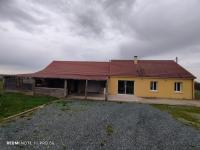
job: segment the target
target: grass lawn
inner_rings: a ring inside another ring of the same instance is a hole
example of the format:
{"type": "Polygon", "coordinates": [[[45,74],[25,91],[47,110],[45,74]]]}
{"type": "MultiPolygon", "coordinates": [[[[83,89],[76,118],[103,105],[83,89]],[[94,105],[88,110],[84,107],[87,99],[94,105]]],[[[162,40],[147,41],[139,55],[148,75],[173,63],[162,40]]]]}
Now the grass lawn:
{"type": "Polygon", "coordinates": [[[153,106],[163,111],[165,111],[169,113],[175,118],[180,121],[184,123],[184,124],[191,125],[194,127],[200,128],[200,108],[196,107],[188,106],[174,106],[166,105],[154,104],[151,106],[153,106]]]}
{"type": "Polygon", "coordinates": [[[8,117],[15,114],[19,113],[37,106],[47,103],[56,99],[57,98],[45,96],[30,96],[18,93],[3,93],[1,94],[0,95],[0,121],[4,118],[8,117]]]}
{"type": "Polygon", "coordinates": [[[200,91],[196,90],[195,93],[195,99],[196,99],[200,100],[200,91]]]}

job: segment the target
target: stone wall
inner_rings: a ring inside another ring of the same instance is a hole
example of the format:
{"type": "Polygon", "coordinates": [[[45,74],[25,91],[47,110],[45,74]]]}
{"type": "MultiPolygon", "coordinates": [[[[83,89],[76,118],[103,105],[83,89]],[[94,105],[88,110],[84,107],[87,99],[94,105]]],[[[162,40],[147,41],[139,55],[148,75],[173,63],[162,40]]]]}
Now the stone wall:
{"type": "Polygon", "coordinates": [[[46,95],[60,98],[64,97],[64,88],[53,88],[39,87],[35,87],[34,90],[34,94],[39,95],[46,95]]]}

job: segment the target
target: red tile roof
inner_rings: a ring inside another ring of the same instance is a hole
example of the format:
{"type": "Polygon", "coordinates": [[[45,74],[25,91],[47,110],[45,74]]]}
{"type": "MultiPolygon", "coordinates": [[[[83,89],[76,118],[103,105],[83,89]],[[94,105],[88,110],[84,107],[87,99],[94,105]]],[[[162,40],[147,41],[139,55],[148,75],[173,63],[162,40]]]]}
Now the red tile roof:
{"type": "Polygon", "coordinates": [[[44,78],[60,78],[77,79],[81,79],[102,80],[106,80],[108,77],[109,72],[108,67],[109,69],[109,63],[107,62],[98,62],[80,61],[53,61],[53,62],[49,64],[46,68],[38,72],[31,74],[24,75],[27,76],[37,77],[44,78]]]}
{"type": "Polygon", "coordinates": [[[123,76],[127,76],[146,77],[153,77],[172,78],[195,78],[191,73],[186,70],[174,61],[172,60],[138,60],[138,63],[136,64],[135,65],[133,60],[113,60],[112,62],[111,60],[110,75],[113,76],[119,76],[119,75],[123,76]]]}
{"type": "Polygon", "coordinates": [[[54,61],[50,64],[44,69],[38,72],[32,74],[28,74],[22,75],[20,76],[25,76],[45,78],[55,78],[74,79],[78,79],[99,80],[104,80],[108,79],[109,76],[125,76],[138,77],[171,78],[187,78],[194,79],[195,77],[193,75],[178,64],[172,60],[138,60],[138,64],[134,64],[134,60],[113,60],[110,62],[102,62],[80,61],[54,61]]]}

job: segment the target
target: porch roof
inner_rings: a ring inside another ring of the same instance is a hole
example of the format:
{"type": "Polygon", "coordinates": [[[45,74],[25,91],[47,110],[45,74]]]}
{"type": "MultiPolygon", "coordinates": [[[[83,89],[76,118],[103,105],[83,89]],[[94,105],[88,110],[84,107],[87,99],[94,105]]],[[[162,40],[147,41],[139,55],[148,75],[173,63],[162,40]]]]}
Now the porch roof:
{"type": "Polygon", "coordinates": [[[57,78],[70,79],[95,80],[107,80],[109,72],[109,64],[106,62],[92,62],[74,61],[54,61],[42,70],[38,72],[29,74],[22,74],[18,76],[22,76],[27,77],[44,78],[57,78]]]}

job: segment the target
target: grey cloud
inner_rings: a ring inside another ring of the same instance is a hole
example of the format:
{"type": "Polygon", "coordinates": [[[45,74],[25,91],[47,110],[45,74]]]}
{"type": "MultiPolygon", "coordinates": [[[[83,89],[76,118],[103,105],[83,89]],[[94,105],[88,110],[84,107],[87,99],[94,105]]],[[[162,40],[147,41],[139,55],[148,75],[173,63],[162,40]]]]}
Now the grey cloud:
{"type": "Polygon", "coordinates": [[[152,10],[145,11],[140,14],[135,15],[135,19],[130,23],[134,32],[133,39],[128,42],[121,45],[121,53],[123,57],[127,57],[131,55],[135,55],[135,54],[143,56],[143,57],[148,56],[154,56],[154,55],[170,53],[170,52],[177,51],[181,52],[190,47],[199,44],[200,38],[200,20],[197,18],[200,18],[200,6],[196,0],[188,2],[184,1],[184,4],[178,3],[180,5],[172,5],[170,7],[159,7],[155,10],[151,9],[152,10]],[[181,7],[181,10],[176,8],[181,7]],[[173,8],[170,10],[168,9],[171,7],[173,8]]]}
{"type": "Polygon", "coordinates": [[[100,36],[100,37],[104,34],[104,30],[109,27],[105,24],[107,23],[105,19],[108,19],[111,23],[112,21],[111,27],[123,32],[123,28],[129,28],[128,24],[127,24],[131,16],[130,17],[130,13],[133,8],[134,4],[136,0],[103,0],[96,0],[92,1],[88,0],[84,0],[79,2],[70,0],[69,1],[61,0],[63,1],[48,0],[46,1],[40,0],[35,3],[37,3],[43,6],[52,11],[52,10],[61,15],[62,15],[64,19],[69,20],[74,23],[72,27],[73,32],[85,36],[92,36],[92,37],[96,36],[96,37],[100,36]]]}
{"type": "Polygon", "coordinates": [[[71,30],[75,33],[84,36],[94,36],[102,33],[103,25],[103,21],[99,20],[101,19],[99,14],[101,14],[96,10],[95,9],[95,5],[93,7],[89,7],[89,6],[94,4],[92,1],[92,3],[88,3],[88,5],[84,5],[86,4],[85,2],[87,1],[81,1],[80,3],[76,3],[76,1],[74,1],[68,0],[70,1],[63,0],[59,1],[51,0],[47,0],[45,1],[41,0],[35,1],[33,0],[32,3],[36,3],[44,7],[50,11],[52,11],[54,12],[60,16],[62,16],[64,20],[69,21],[72,23],[71,30]]]}
{"type": "MultiPolygon", "coordinates": [[[[131,15],[133,9],[134,3],[135,5],[136,0],[105,0],[107,1],[103,1],[102,6],[103,4],[104,9],[111,18],[112,16],[112,19],[114,19],[118,21],[126,21],[126,22],[123,23],[128,23],[127,22],[127,19],[132,19],[128,17],[132,16],[131,15]]],[[[122,23],[124,22],[120,22],[122,23]]]]}
{"type": "Polygon", "coordinates": [[[180,62],[190,68],[197,70],[195,64],[199,64],[200,34],[200,2],[197,0],[168,0],[164,1],[156,0],[70,0],[22,0],[18,1],[10,0],[0,0],[0,32],[4,34],[0,34],[0,65],[21,66],[25,68],[36,68],[49,62],[54,59],[85,60],[107,60],[113,56],[118,58],[129,59],[138,54],[141,58],[173,58],[178,55],[181,60],[180,62]],[[44,31],[28,35],[20,31],[34,32],[35,30],[44,31]],[[7,41],[1,40],[7,37],[12,37],[21,38],[21,40],[16,40],[8,39],[7,41]],[[7,26],[6,22],[13,23],[14,27],[7,26]],[[22,9],[19,4],[25,4],[22,9]],[[186,65],[189,61],[192,64],[186,65]],[[27,41],[27,36],[29,36],[27,41]]]}
{"type": "Polygon", "coordinates": [[[20,66],[24,68],[33,68],[31,69],[37,68],[46,61],[43,57],[45,56],[45,53],[41,52],[39,53],[41,54],[36,53],[33,49],[33,51],[27,50],[21,46],[18,46],[17,43],[13,43],[12,41],[12,45],[10,45],[7,43],[3,43],[4,41],[2,42],[0,42],[1,48],[3,51],[0,56],[0,64],[3,65],[16,66],[20,66]]]}
{"type": "Polygon", "coordinates": [[[81,27],[81,30],[78,31],[79,33],[87,36],[88,35],[98,35],[102,34],[103,30],[103,26],[104,28],[105,26],[101,20],[99,19],[103,19],[93,10],[86,10],[86,12],[77,14],[76,17],[76,21],[77,27],[81,27]]]}
{"type": "Polygon", "coordinates": [[[0,21],[9,21],[13,22],[16,26],[18,28],[21,30],[24,30],[30,32],[34,30],[34,26],[36,26],[40,25],[45,24],[45,20],[38,19],[29,13],[30,10],[28,8],[26,11],[19,7],[21,6],[17,5],[17,1],[9,0],[1,0],[0,3],[0,21]]]}

